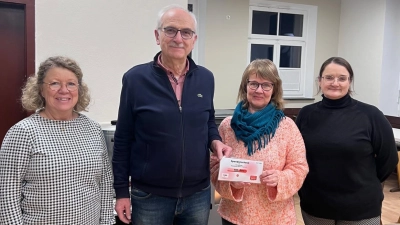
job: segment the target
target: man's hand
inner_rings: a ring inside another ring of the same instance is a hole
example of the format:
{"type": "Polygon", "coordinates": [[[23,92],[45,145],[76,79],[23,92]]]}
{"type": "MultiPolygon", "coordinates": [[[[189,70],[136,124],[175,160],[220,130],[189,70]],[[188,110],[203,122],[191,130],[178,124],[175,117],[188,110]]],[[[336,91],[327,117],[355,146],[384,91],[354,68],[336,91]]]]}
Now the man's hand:
{"type": "Polygon", "coordinates": [[[128,224],[131,222],[131,203],[129,198],[121,198],[116,200],[115,210],[120,220],[125,223],[128,224]]]}
{"type": "Polygon", "coordinates": [[[213,140],[211,144],[211,148],[213,152],[213,154],[217,156],[219,160],[222,159],[223,156],[229,157],[231,155],[232,149],[232,148],[226,145],[220,141],[218,140],[213,140]]]}

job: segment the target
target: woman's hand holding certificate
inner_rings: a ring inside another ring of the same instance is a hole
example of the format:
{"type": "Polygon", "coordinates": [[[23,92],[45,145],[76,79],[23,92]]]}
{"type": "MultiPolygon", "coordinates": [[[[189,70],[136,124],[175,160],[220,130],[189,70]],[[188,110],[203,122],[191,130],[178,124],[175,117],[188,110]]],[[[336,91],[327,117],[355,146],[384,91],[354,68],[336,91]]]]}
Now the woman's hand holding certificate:
{"type": "MultiPolygon", "coordinates": [[[[224,181],[241,182],[256,183],[260,183],[260,176],[262,172],[263,168],[263,161],[256,161],[240,159],[223,157],[219,163],[219,173],[218,180],[224,181]]],[[[236,187],[232,185],[242,186],[239,184],[230,184],[234,187],[236,187]]]]}

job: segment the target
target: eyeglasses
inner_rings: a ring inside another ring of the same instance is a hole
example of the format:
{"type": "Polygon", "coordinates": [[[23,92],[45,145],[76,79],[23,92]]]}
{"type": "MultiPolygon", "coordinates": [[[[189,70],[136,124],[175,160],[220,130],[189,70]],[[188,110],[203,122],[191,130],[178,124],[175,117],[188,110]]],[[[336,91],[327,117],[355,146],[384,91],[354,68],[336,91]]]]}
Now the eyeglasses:
{"type": "Polygon", "coordinates": [[[177,34],[179,30],[182,38],[183,39],[188,40],[186,39],[191,39],[195,33],[195,32],[190,29],[186,28],[182,29],[178,29],[173,27],[166,27],[164,28],[160,28],[160,30],[164,32],[167,37],[174,38],[177,34]]]}
{"type": "MultiPolygon", "coordinates": [[[[61,89],[62,85],[62,83],[58,82],[50,82],[52,83],[43,82],[44,84],[48,84],[50,89],[53,91],[59,91],[61,89]]],[[[67,82],[66,85],[67,90],[72,92],[77,90],[79,85],[80,84],[77,84],[73,82],[67,82]]]]}
{"type": "Polygon", "coordinates": [[[337,79],[338,82],[343,83],[347,81],[348,79],[349,81],[349,77],[347,76],[343,76],[335,77],[331,75],[325,75],[327,76],[322,76],[320,77],[326,80],[324,81],[331,83],[335,83],[333,82],[337,79]]]}
{"type": "Polygon", "coordinates": [[[257,90],[260,85],[261,85],[262,90],[267,91],[271,90],[273,88],[274,84],[272,83],[267,82],[261,83],[259,83],[255,81],[248,81],[248,87],[253,90],[257,90]]]}

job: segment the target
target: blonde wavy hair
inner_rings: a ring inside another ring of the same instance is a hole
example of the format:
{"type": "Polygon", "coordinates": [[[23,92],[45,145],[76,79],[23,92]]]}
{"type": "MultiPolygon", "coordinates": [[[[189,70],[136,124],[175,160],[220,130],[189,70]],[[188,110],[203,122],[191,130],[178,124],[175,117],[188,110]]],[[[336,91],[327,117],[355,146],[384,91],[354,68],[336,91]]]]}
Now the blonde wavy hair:
{"type": "Polygon", "coordinates": [[[81,69],[77,63],[73,60],[69,58],[61,56],[54,56],[50,57],[40,64],[37,74],[33,75],[28,78],[26,83],[22,90],[22,94],[21,101],[23,108],[28,111],[35,111],[42,108],[46,106],[46,101],[41,95],[41,91],[43,87],[43,81],[46,76],[48,71],[52,68],[63,68],[68,70],[72,72],[76,75],[79,84],[78,93],[78,99],[77,103],[74,107],[75,112],[87,111],[87,108],[90,102],[90,97],[89,90],[87,86],[82,80],[83,74],[81,69]]]}
{"type": "Polygon", "coordinates": [[[283,90],[282,85],[282,81],[279,76],[278,71],[274,63],[267,59],[256,59],[249,64],[246,68],[243,74],[241,83],[239,89],[237,100],[238,102],[243,101],[243,107],[248,109],[249,105],[247,98],[247,86],[250,75],[255,74],[263,79],[270,80],[273,84],[273,92],[271,98],[271,102],[273,102],[278,110],[284,110],[283,90]]]}

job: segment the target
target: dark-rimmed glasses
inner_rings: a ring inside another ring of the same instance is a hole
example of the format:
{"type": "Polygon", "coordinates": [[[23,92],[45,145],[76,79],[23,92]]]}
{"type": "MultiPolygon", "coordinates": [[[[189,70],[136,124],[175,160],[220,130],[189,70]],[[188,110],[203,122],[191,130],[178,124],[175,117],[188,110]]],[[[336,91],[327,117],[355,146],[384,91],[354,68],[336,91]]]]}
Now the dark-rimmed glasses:
{"type": "Polygon", "coordinates": [[[177,34],[179,30],[180,31],[181,37],[186,40],[191,39],[195,33],[195,32],[188,28],[180,29],[179,29],[172,27],[166,27],[164,28],[160,28],[161,32],[162,30],[166,36],[170,38],[174,38],[177,34]]]}
{"type": "MultiPolygon", "coordinates": [[[[46,82],[42,82],[45,84],[49,85],[49,88],[53,91],[57,91],[61,89],[62,85],[62,83],[58,82],[52,82],[48,83],[46,82]]],[[[79,85],[79,84],[72,82],[68,82],[64,85],[66,85],[67,90],[72,92],[77,90],[79,85]]]]}
{"type": "Polygon", "coordinates": [[[273,88],[274,84],[269,82],[259,83],[255,81],[252,81],[248,80],[248,87],[253,90],[257,90],[260,85],[262,89],[262,90],[266,91],[270,91],[273,88]]]}
{"type": "Polygon", "coordinates": [[[321,76],[321,78],[323,78],[326,82],[331,83],[335,83],[333,82],[337,79],[338,82],[343,83],[347,81],[348,79],[349,81],[349,77],[347,76],[341,76],[337,77],[330,75],[324,75],[326,76],[321,76]]]}

